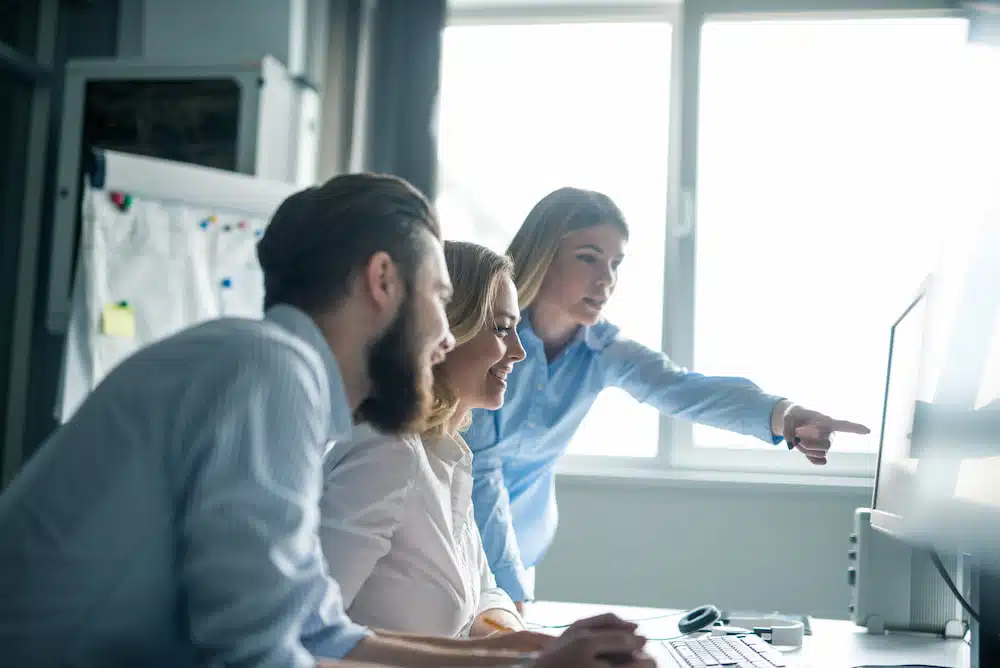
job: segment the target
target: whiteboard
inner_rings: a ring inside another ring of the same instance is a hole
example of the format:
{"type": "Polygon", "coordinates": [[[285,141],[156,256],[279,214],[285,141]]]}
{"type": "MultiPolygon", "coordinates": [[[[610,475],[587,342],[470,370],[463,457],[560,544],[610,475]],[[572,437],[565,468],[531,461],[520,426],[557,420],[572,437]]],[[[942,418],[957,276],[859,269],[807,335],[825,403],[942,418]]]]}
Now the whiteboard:
{"type": "Polygon", "coordinates": [[[263,277],[256,256],[256,245],[271,215],[284,198],[296,190],[295,186],[265,181],[248,176],[160,160],[107,152],[102,174],[85,184],[81,204],[81,237],[56,415],[62,423],[69,419],[83,400],[121,361],[143,347],[206,320],[221,317],[262,317],[263,277]]]}

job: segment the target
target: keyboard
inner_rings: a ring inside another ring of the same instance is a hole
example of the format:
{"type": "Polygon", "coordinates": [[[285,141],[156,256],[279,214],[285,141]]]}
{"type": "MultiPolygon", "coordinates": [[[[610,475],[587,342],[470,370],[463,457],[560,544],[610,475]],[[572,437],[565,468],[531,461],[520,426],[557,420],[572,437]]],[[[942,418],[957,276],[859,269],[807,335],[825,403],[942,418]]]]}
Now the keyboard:
{"type": "Polygon", "coordinates": [[[785,668],[789,665],[780,652],[756,635],[706,635],[673,640],[665,643],[679,666],[686,668],[785,668]]]}

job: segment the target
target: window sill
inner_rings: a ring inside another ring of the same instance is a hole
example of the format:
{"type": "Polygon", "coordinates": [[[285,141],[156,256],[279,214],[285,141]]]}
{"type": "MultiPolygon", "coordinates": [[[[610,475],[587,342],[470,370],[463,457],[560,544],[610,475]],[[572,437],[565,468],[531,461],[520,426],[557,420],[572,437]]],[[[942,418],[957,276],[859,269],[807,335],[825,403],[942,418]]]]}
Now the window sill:
{"type": "Polygon", "coordinates": [[[717,470],[666,468],[654,463],[637,460],[634,465],[622,465],[611,467],[596,466],[579,462],[564,461],[556,468],[557,480],[574,485],[622,485],[646,487],[680,486],[701,487],[723,487],[730,489],[762,490],[765,486],[768,492],[793,492],[805,490],[849,494],[871,494],[874,482],[870,477],[790,473],[721,471],[717,470]]]}

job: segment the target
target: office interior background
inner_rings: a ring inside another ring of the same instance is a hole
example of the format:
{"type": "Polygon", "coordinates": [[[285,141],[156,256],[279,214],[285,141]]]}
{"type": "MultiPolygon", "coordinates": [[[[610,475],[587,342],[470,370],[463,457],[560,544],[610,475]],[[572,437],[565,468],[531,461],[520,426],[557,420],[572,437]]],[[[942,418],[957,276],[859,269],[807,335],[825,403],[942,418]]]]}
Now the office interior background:
{"type": "MultiPolygon", "coordinates": [[[[889,326],[933,262],[957,206],[953,196],[962,128],[951,121],[968,93],[955,73],[966,56],[966,25],[954,2],[939,0],[622,0],[451,0],[0,0],[0,395],[3,480],[8,480],[52,430],[65,338],[47,319],[65,64],[75,58],[116,58],[195,64],[251,62],[272,55],[319,101],[315,122],[301,128],[307,173],[319,180],[356,168],[398,173],[434,196],[448,238],[473,240],[502,251],[534,202],[557,186],[572,185],[605,191],[621,205],[633,232],[609,317],[634,338],[699,371],[749,377],[768,390],[877,428],[882,408],[889,326]]],[[[558,478],[561,522],[554,546],[537,571],[541,599],[679,607],[706,604],[840,618],[848,616],[848,541],[854,509],[870,503],[878,436],[842,437],[827,468],[810,467],[800,455],[714,430],[673,422],[615,392],[606,392],[581,429],[558,478]]]]}

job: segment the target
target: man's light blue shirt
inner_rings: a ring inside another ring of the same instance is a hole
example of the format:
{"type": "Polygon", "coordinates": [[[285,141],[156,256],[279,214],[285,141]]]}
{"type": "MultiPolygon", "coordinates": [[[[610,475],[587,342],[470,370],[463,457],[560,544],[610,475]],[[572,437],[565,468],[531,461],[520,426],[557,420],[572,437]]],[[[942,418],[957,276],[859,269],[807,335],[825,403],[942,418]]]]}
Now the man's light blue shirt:
{"type": "Polygon", "coordinates": [[[778,443],[770,428],[772,410],[781,397],[766,394],[745,378],[711,377],[690,372],[673,363],[666,355],[620,336],[618,328],[606,322],[580,329],[576,337],[554,361],[547,362],[543,344],[531,327],[530,316],[524,317],[517,330],[527,354],[508,377],[505,405],[497,411],[476,410],[465,438],[473,452],[475,513],[489,561],[498,583],[515,601],[532,600],[534,591],[527,569],[538,563],[550,545],[557,526],[558,514],[555,496],[554,467],[601,390],[615,386],[666,414],[778,443]]]}
{"type": "Polygon", "coordinates": [[[314,656],[343,657],[369,632],[346,618],[337,585],[327,577],[317,535],[322,461],[327,443],[350,432],[351,414],[334,357],[318,328],[306,314],[287,306],[277,306],[261,321],[228,319],[209,322],[145,348],[123,362],[96,388],[68,423],[52,435],[0,498],[0,665],[80,668],[229,666],[298,668],[315,665],[314,656]]]}

